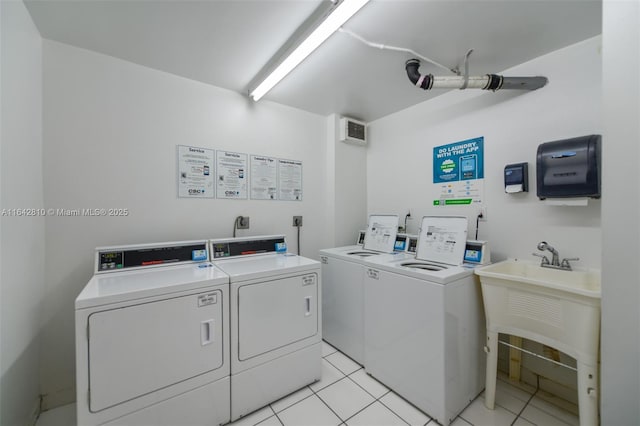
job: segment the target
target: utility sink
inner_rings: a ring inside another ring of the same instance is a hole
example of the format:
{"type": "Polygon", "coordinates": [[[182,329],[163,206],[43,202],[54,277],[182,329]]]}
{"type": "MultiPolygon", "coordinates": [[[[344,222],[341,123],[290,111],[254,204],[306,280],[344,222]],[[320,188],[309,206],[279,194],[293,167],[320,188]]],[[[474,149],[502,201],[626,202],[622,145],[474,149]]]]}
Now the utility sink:
{"type": "Polygon", "coordinates": [[[601,283],[599,270],[561,270],[541,267],[539,262],[524,261],[515,259],[511,259],[494,264],[481,268],[476,271],[477,275],[484,277],[488,277],[510,281],[516,285],[520,283],[544,287],[555,290],[598,299],[601,297],[601,283]]]}
{"type": "Polygon", "coordinates": [[[491,410],[495,406],[495,378],[497,370],[498,334],[503,333],[526,338],[558,349],[576,359],[580,425],[597,425],[598,365],[600,318],[601,279],[599,270],[561,270],[541,267],[539,262],[511,259],[474,270],[480,278],[487,325],[487,378],[485,394],[485,405],[491,410]]]}

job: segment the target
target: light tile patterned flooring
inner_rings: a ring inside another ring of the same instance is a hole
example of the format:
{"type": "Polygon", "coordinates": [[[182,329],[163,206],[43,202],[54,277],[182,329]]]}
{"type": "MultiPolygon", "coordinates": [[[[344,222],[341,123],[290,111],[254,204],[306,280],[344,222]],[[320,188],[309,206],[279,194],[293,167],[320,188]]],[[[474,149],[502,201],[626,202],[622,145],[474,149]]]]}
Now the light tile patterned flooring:
{"type": "MultiPolygon", "coordinates": [[[[328,344],[323,341],[322,379],[251,414],[229,425],[238,426],[400,426],[437,425],[435,421],[364,372],[363,368],[328,344]]],[[[475,399],[453,422],[451,426],[532,426],[554,426],[579,425],[578,417],[543,400],[537,396],[534,389],[524,390],[499,379],[497,385],[495,411],[484,408],[484,393],[475,399]]],[[[36,426],[66,426],[75,424],[75,403],[42,413],[36,426]]]]}

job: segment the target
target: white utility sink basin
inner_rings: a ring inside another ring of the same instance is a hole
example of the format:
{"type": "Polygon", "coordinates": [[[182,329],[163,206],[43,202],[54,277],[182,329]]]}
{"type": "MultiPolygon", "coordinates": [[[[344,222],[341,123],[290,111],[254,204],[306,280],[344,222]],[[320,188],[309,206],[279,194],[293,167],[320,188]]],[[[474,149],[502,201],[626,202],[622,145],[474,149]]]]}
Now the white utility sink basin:
{"type": "Polygon", "coordinates": [[[515,283],[521,283],[540,286],[564,292],[572,293],[593,298],[601,298],[600,270],[561,270],[541,267],[539,262],[524,261],[515,259],[511,259],[487,266],[477,270],[477,274],[482,277],[488,277],[511,281],[515,283]]]}
{"type": "Polygon", "coordinates": [[[487,378],[484,405],[493,410],[495,401],[495,381],[497,362],[498,333],[503,333],[530,339],[558,349],[576,359],[577,371],[580,425],[596,425],[598,421],[597,411],[598,379],[598,363],[600,320],[601,279],[599,270],[560,270],[541,267],[539,262],[511,259],[474,270],[480,278],[487,325],[487,378]]]}

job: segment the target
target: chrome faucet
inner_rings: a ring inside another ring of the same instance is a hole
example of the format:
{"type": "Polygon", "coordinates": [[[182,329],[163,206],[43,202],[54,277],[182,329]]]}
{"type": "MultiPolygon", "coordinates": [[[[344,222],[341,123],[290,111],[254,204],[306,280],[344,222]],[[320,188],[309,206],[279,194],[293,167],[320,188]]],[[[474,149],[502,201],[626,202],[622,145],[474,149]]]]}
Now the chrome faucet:
{"type": "MultiPolygon", "coordinates": [[[[543,241],[539,243],[538,242],[537,249],[541,251],[547,250],[551,252],[552,254],[552,260],[550,264],[552,266],[560,266],[559,259],[559,254],[557,250],[551,246],[545,241],[543,241]]],[[[546,264],[549,264],[548,260],[546,264]]]]}
{"type": "Polygon", "coordinates": [[[557,250],[551,246],[545,241],[541,241],[543,242],[538,243],[537,248],[540,251],[544,251],[546,250],[552,253],[552,259],[550,262],[547,256],[537,253],[531,253],[535,256],[542,257],[540,266],[544,267],[571,271],[572,269],[569,261],[576,261],[580,258],[564,258],[561,263],[559,259],[559,254],[557,250]]]}

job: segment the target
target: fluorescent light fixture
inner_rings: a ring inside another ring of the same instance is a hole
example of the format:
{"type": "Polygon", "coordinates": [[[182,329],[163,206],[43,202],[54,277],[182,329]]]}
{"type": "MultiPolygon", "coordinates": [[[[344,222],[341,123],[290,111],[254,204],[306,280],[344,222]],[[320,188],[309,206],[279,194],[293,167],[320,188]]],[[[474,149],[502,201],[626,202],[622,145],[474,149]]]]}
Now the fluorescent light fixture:
{"type": "Polygon", "coordinates": [[[275,68],[256,88],[251,91],[250,95],[254,101],[258,101],[262,97],[277,84],[341,26],[371,0],[344,0],[307,38],[292,51],[290,55],[275,68]]]}

